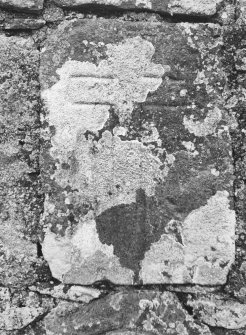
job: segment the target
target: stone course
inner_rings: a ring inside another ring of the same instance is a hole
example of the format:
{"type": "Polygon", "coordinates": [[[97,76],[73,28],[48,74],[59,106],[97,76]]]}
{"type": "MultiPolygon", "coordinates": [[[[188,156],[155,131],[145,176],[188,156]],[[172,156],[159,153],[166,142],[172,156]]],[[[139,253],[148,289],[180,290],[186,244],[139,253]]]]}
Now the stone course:
{"type": "Polygon", "coordinates": [[[43,6],[44,0],[0,0],[0,7],[12,10],[27,12],[40,12],[43,8],[43,6]]]}
{"type": "Polygon", "coordinates": [[[246,1],[123,0],[0,0],[0,251],[0,335],[154,335],[159,334],[188,335],[246,335],[246,287],[245,134],[246,130],[245,81],[246,62],[245,41],[246,1]]]}
{"type": "Polygon", "coordinates": [[[53,0],[59,6],[67,8],[76,8],[85,5],[109,5],[118,7],[126,9],[139,9],[139,8],[152,10],[157,11],[161,13],[167,13],[172,15],[176,14],[183,15],[211,16],[215,15],[220,7],[226,1],[220,0],[160,0],[53,0]]]}

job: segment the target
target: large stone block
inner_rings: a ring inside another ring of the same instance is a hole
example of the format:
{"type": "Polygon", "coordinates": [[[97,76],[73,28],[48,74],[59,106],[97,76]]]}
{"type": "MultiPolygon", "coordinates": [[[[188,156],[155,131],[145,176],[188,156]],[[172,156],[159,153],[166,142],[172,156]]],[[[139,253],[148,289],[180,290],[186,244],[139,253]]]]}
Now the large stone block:
{"type": "Polygon", "coordinates": [[[127,9],[143,8],[170,14],[189,15],[207,16],[211,16],[215,15],[217,11],[225,1],[221,0],[162,0],[53,0],[59,6],[71,8],[78,7],[85,5],[109,5],[127,9]]]}
{"type": "Polygon", "coordinates": [[[175,24],[155,22],[136,23],[117,20],[78,20],[63,23],[56,29],[50,31],[42,51],[40,74],[42,93],[45,107],[41,170],[46,196],[43,220],[47,228],[43,244],[43,252],[54,276],[64,283],[87,284],[106,279],[118,284],[161,283],[216,285],[224,284],[234,257],[235,214],[233,208],[233,169],[229,131],[234,122],[224,107],[223,92],[226,81],[220,55],[223,42],[218,25],[206,24],[175,24]]]}

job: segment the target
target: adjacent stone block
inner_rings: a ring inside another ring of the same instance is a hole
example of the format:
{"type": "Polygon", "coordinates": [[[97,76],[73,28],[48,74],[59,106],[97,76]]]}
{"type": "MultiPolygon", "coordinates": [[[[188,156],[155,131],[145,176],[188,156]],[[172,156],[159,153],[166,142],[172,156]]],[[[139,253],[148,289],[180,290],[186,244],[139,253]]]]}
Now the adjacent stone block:
{"type": "Polygon", "coordinates": [[[42,10],[44,0],[0,0],[0,7],[6,8],[7,9],[11,9],[26,12],[38,12],[42,10]]]}
{"type": "Polygon", "coordinates": [[[223,43],[219,26],[210,24],[177,24],[144,22],[140,23],[102,19],[97,21],[83,20],[62,23],[57,29],[51,30],[42,51],[40,77],[45,107],[41,170],[46,196],[43,220],[47,228],[43,244],[43,253],[50,266],[53,275],[64,283],[87,284],[106,279],[118,284],[161,283],[215,285],[224,284],[234,257],[235,214],[233,208],[233,169],[229,131],[234,122],[224,107],[223,92],[226,80],[221,61],[220,54],[223,43]]]}
{"type": "Polygon", "coordinates": [[[11,291],[10,289],[1,287],[0,290],[0,326],[1,334],[16,334],[18,329],[24,328],[44,315],[51,309],[54,305],[52,298],[45,296],[41,298],[37,293],[30,292],[24,291],[11,291]]]}
{"type": "Polygon", "coordinates": [[[107,297],[99,299],[87,305],[81,305],[63,302],[59,304],[44,320],[46,326],[46,330],[49,335],[53,335],[67,333],[71,335],[97,335],[101,334],[114,335],[127,335],[168,334],[181,335],[186,334],[207,335],[211,335],[209,328],[205,325],[196,324],[192,318],[182,307],[176,296],[170,292],[158,293],[151,291],[146,292],[140,291],[135,291],[131,292],[120,292],[108,295],[107,297]]]}
{"type": "Polygon", "coordinates": [[[149,9],[165,13],[173,14],[190,15],[210,16],[215,15],[220,5],[226,1],[220,0],[161,0],[53,0],[59,6],[71,8],[86,5],[91,5],[95,4],[102,5],[110,5],[128,9],[143,8],[149,9]]]}
{"type": "Polygon", "coordinates": [[[195,299],[189,299],[188,304],[193,310],[193,312],[197,319],[208,325],[212,327],[218,327],[226,329],[240,329],[246,327],[246,305],[241,303],[226,296],[219,296],[213,295],[199,296],[195,299]]]}
{"type": "Polygon", "coordinates": [[[35,269],[38,263],[36,243],[40,225],[39,221],[41,196],[39,192],[38,176],[39,164],[38,160],[39,154],[39,128],[38,113],[40,102],[38,77],[39,55],[32,40],[18,37],[7,37],[0,34],[0,153],[0,226],[0,285],[13,287],[30,284],[36,281],[35,269]]]}

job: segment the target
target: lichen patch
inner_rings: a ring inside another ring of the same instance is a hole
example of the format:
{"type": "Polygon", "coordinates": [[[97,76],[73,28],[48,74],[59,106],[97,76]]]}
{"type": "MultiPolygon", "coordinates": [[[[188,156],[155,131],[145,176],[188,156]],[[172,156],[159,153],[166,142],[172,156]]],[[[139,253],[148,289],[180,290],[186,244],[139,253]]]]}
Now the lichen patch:
{"type": "Polygon", "coordinates": [[[203,121],[194,121],[192,118],[188,119],[185,115],[183,122],[186,129],[191,133],[195,134],[195,135],[200,137],[214,134],[216,131],[218,125],[222,118],[222,113],[219,108],[215,107],[214,109],[209,111],[207,115],[203,121]]]}
{"type": "Polygon", "coordinates": [[[92,141],[86,140],[84,136],[79,139],[72,154],[68,154],[61,157],[57,155],[60,162],[57,166],[57,171],[54,176],[55,180],[64,188],[69,185],[74,189],[78,190],[77,195],[80,201],[92,203],[97,215],[109,208],[121,204],[128,204],[136,201],[136,190],[141,188],[145,190],[147,195],[150,196],[154,194],[157,181],[164,178],[163,172],[160,169],[162,163],[157,157],[153,156],[150,150],[141,143],[135,140],[131,141],[123,141],[117,136],[113,136],[109,131],[105,131],[100,139],[96,144],[92,141]],[[64,162],[71,168],[68,169],[61,169],[64,162]]]}
{"type": "Polygon", "coordinates": [[[230,209],[229,199],[229,195],[227,191],[218,191],[215,195],[209,199],[206,205],[196,210],[192,211],[184,221],[183,235],[185,259],[185,263],[188,268],[193,270],[193,283],[206,285],[223,284],[226,282],[227,274],[234,260],[235,250],[235,243],[234,239],[236,222],[234,210],[230,209]]]}
{"type": "Polygon", "coordinates": [[[94,131],[101,129],[108,117],[110,107],[113,107],[121,120],[123,120],[129,116],[133,110],[134,102],[144,102],[149,92],[155,91],[161,84],[164,73],[169,70],[168,65],[165,69],[162,65],[152,63],[151,59],[155,51],[154,46],[149,42],[139,37],[135,37],[126,40],[118,44],[107,44],[107,59],[100,62],[98,66],[89,62],[67,61],[57,72],[61,79],[49,89],[45,90],[42,95],[45,101],[49,112],[48,119],[50,125],[54,125],[56,129],[56,135],[52,138],[53,146],[57,147],[66,145],[67,150],[71,149],[76,139],[78,132],[82,132],[87,130],[94,131]]]}

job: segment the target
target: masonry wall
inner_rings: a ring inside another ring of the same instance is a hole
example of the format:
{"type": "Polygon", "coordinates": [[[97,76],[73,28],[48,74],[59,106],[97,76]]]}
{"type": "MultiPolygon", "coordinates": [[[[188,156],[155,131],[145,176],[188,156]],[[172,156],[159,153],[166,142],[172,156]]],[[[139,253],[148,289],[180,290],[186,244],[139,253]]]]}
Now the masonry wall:
{"type": "Polygon", "coordinates": [[[246,333],[245,174],[245,146],[246,116],[245,105],[246,37],[245,32],[246,2],[230,0],[140,0],[0,0],[0,219],[0,335],[17,335],[145,335],[164,334],[187,335],[237,335],[246,333]]]}

